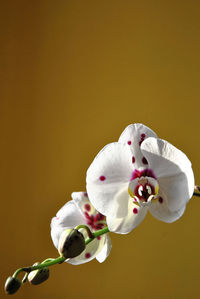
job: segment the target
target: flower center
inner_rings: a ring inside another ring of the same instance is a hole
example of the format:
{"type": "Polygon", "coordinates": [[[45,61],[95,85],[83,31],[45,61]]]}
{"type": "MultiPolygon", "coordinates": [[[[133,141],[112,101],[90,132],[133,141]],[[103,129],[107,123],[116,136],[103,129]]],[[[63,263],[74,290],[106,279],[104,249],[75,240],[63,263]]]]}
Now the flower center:
{"type": "Polygon", "coordinates": [[[93,230],[97,230],[102,229],[105,225],[105,216],[100,213],[95,214],[91,215],[88,214],[88,212],[83,213],[85,214],[86,219],[87,223],[93,230]]]}
{"type": "Polygon", "coordinates": [[[130,195],[134,200],[134,203],[138,204],[141,206],[145,206],[150,204],[152,200],[157,198],[158,190],[159,192],[159,187],[158,183],[156,179],[151,177],[145,177],[140,177],[133,180],[129,183],[129,186],[128,191],[130,195]]]}

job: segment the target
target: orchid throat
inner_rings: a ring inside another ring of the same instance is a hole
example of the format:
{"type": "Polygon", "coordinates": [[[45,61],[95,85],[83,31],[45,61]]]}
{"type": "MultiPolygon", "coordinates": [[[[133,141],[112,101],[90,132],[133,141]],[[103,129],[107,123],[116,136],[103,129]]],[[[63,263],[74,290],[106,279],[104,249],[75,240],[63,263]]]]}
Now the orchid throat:
{"type": "Polygon", "coordinates": [[[147,206],[151,204],[152,200],[158,200],[158,196],[159,186],[157,181],[155,175],[147,176],[144,175],[152,173],[151,171],[147,171],[147,169],[144,170],[140,171],[138,170],[134,171],[134,173],[128,187],[128,192],[132,199],[133,198],[134,203],[140,206],[147,206]]]}

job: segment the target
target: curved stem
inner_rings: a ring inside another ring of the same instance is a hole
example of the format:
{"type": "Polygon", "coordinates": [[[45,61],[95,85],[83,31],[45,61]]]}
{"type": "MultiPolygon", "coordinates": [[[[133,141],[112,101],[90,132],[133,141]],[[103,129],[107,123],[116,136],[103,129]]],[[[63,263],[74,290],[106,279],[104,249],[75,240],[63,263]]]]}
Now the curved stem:
{"type": "Polygon", "coordinates": [[[89,238],[85,240],[85,244],[87,245],[88,244],[93,240],[99,236],[109,232],[109,231],[108,227],[106,227],[93,233],[93,238],[89,238]]]}
{"type": "Polygon", "coordinates": [[[41,269],[45,267],[47,267],[60,263],[64,262],[66,258],[62,256],[57,257],[59,258],[53,259],[48,259],[43,262],[40,264],[35,266],[25,267],[17,269],[13,275],[14,278],[16,278],[19,273],[23,271],[27,272],[28,273],[29,273],[34,270],[41,269]]]}
{"type": "Polygon", "coordinates": [[[89,228],[88,226],[82,224],[77,226],[76,225],[75,229],[78,230],[82,228],[86,230],[89,238],[92,238],[90,239],[94,238],[93,235],[93,234],[89,228]]]}
{"type": "MultiPolygon", "coordinates": [[[[30,272],[35,270],[40,269],[51,266],[57,264],[63,263],[66,259],[65,257],[61,256],[60,256],[56,258],[49,258],[45,260],[41,263],[35,266],[25,267],[17,269],[13,275],[14,278],[17,278],[18,274],[22,272],[23,271],[27,273],[31,273],[30,272]]],[[[83,228],[87,230],[89,238],[86,239],[85,242],[86,245],[99,236],[109,232],[109,231],[108,227],[106,227],[93,233],[91,232],[87,226],[83,225],[80,225],[76,227],[76,229],[83,228]]],[[[27,275],[25,275],[23,279],[24,281],[22,282],[25,282],[27,278],[27,275]]]]}

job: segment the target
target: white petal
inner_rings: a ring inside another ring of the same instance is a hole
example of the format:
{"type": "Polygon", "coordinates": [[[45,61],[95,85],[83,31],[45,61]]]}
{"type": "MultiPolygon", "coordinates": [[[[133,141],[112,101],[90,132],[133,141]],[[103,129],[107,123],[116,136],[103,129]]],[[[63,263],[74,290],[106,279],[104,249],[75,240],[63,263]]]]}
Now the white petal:
{"type": "Polygon", "coordinates": [[[54,216],[51,222],[51,236],[54,244],[57,249],[58,246],[58,242],[63,229],[69,228],[73,228],[80,224],[86,224],[86,219],[85,219],[73,200],[67,202],[57,213],[55,218],[54,216]]]}
{"type": "Polygon", "coordinates": [[[110,253],[112,246],[111,240],[108,234],[106,234],[105,237],[105,242],[103,247],[101,251],[99,251],[101,252],[97,254],[96,258],[99,262],[100,263],[104,262],[110,253]]]}
{"type": "Polygon", "coordinates": [[[132,158],[130,148],[125,144],[112,143],[104,147],[96,157],[90,166],[87,172],[87,190],[89,198],[95,208],[101,213],[106,216],[111,215],[115,217],[124,216],[127,212],[126,206],[126,202],[128,195],[128,184],[131,178],[134,168],[132,162],[132,158]]]}
{"type": "Polygon", "coordinates": [[[56,225],[56,217],[54,217],[51,222],[51,236],[53,243],[56,248],[58,248],[58,245],[60,237],[64,229],[62,226],[56,225]]]}
{"type": "Polygon", "coordinates": [[[170,223],[175,221],[179,219],[183,214],[185,210],[185,205],[180,209],[176,211],[170,211],[168,207],[167,199],[164,194],[159,194],[161,195],[162,201],[152,201],[151,205],[149,206],[149,210],[152,215],[156,218],[164,222],[170,223]]]}
{"type": "Polygon", "coordinates": [[[88,195],[86,192],[73,192],[71,195],[72,198],[78,209],[79,209],[85,219],[85,214],[83,213],[87,212],[90,215],[95,214],[97,212],[95,208],[93,206],[89,200],[88,195]]]}
{"type": "Polygon", "coordinates": [[[157,138],[157,135],[149,128],[142,124],[138,123],[134,124],[132,124],[126,127],[124,131],[122,133],[119,139],[119,143],[121,143],[128,144],[132,152],[132,156],[135,157],[135,164],[134,164],[137,169],[141,167],[146,167],[146,162],[143,158],[140,147],[144,140],[149,137],[153,137],[157,138]]]}
{"type": "Polygon", "coordinates": [[[78,256],[74,258],[67,260],[67,262],[74,265],[78,265],[81,264],[86,263],[94,259],[100,252],[103,249],[105,241],[105,235],[102,235],[100,240],[96,239],[95,239],[87,245],[86,244],[86,249],[78,256]]]}
{"type": "Polygon", "coordinates": [[[166,141],[164,140],[152,138],[148,138],[141,144],[141,149],[149,164],[149,166],[153,171],[157,177],[160,189],[164,193],[167,198],[168,202],[168,206],[171,211],[176,211],[182,208],[185,204],[192,196],[194,189],[194,175],[191,167],[191,163],[185,154],[166,141]]]}
{"type": "Polygon", "coordinates": [[[130,197],[128,204],[128,214],[125,216],[127,217],[121,218],[107,217],[107,224],[110,231],[113,232],[121,234],[126,234],[133,230],[136,227],[142,222],[146,215],[148,208],[146,207],[140,207],[137,205],[133,203],[133,199],[131,198],[130,197]]]}

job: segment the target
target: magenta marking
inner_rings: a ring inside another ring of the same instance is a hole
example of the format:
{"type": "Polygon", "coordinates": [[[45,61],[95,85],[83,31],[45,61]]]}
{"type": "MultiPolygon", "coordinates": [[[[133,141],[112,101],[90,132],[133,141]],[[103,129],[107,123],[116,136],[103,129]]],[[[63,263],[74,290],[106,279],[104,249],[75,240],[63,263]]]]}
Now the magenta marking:
{"type": "Polygon", "coordinates": [[[101,240],[101,236],[98,236],[97,239],[100,240],[101,240]]]}
{"type": "Polygon", "coordinates": [[[131,146],[131,141],[130,140],[127,142],[129,146],[130,144],[131,146]]]}
{"type": "Polygon", "coordinates": [[[133,211],[134,214],[138,214],[138,209],[136,208],[134,208],[133,211]]]}
{"type": "Polygon", "coordinates": [[[144,140],[146,136],[146,134],[142,133],[141,136],[141,138],[139,142],[139,147],[141,145],[144,140]]]}
{"type": "Polygon", "coordinates": [[[94,230],[98,230],[103,228],[104,227],[104,223],[100,223],[101,220],[102,222],[105,218],[105,216],[100,213],[95,214],[93,215],[89,215],[88,212],[84,212],[86,219],[87,224],[94,230]]]}
{"type": "Polygon", "coordinates": [[[144,156],[142,159],[143,164],[148,164],[148,162],[146,158],[144,156]]]}
{"type": "Polygon", "coordinates": [[[84,206],[85,210],[90,211],[91,210],[91,206],[89,204],[85,204],[84,206]]]}
{"type": "Polygon", "coordinates": [[[91,256],[91,254],[89,252],[85,254],[85,258],[90,258],[91,256]]]}
{"type": "Polygon", "coordinates": [[[136,170],[133,171],[130,181],[131,181],[137,178],[144,177],[151,177],[155,179],[156,179],[156,177],[154,173],[151,169],[147,168],[148,169],[141,170],[141,171],[136,169],[136,170]]]}
{"type": "Polygon", "coordinates": [[[135,158],[136,157],[132,156],[132,163],[135,163],[135,158]]]}
{"type": "Polygon", "coordinates": [[[97,213],[95,217],[94,218],[95,221],[100,221],[104,220],[105,216],[100,213],[97,213]]]}
{"type": "Polygon", "coordinates": [[[159,202],[160,203],[162,204],[163,202],[163,198],[161,197],[160,196],[158,200],[159,202]]]}
{"type": "Polygon", "coordinates": [[[105,176],[101,176],[98,178],[102,181],[106,180],[106,177],[105,176]]]}
{"type": "Polygon", "coordinates": [[[84,196],[87,197],[88,197],[88,196],[87,192],[84,192],[84,196]]]}

